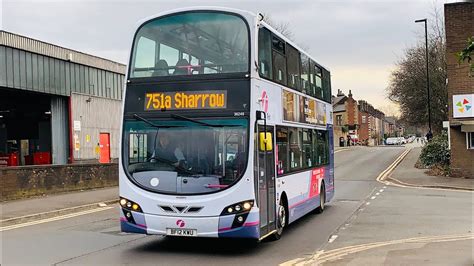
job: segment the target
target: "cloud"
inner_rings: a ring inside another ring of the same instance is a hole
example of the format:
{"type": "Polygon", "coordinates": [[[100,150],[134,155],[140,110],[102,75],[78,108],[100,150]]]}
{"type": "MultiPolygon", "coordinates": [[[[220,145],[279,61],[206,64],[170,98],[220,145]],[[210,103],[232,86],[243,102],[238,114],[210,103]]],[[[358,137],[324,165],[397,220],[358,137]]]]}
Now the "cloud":
{"type": "MultiPolygon", "coordinates": [[[[187,6],[199,5],[224,6],[269,14],[276,20],[289,23],[294,33],[296,41],[309,47],[309,53],[321,63],[331,69],[333,77],[333,91],[340,89],[351,89],[355,95],[360,95],[369,101],[386,103],[385,90],[388,84],[388,77],[391,69],[404,48],[417,42],[417,32],[422,30],[420,25],[414,23],[415,19],[428,17],[433,8],[433,0],[401,0],[377,1],[373,0],[349,1],[338,0],[334,1],[253,1],[249,0],[207,1],[184,0],[180,1],[86,0],[61,1],[21,0],[3,0],[2,21],[5,30],[21,34],[84,52],[126,63],[128,57],[132,36],[139,20],[166,10],[187,6]]],[[[434,4],[440,8],[444,2],[438,1],[434,4]]]]}

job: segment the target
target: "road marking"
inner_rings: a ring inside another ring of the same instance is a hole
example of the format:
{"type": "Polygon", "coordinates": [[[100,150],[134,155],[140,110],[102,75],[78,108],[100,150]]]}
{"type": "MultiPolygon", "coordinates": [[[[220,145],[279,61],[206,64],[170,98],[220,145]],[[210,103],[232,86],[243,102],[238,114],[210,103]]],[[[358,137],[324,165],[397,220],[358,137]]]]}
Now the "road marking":
{"type": "Polygon", "coordinates": [[[16,229],[29,226],[36,225],[44,223],[56,221],[66,219],[97,212],[108,210],[113,208],[115,207],[103,207],[99,208],[83,211],[70,214],[63,215],[45,219],[18,224],[2,227],[0,227],[0,232],[16,229]]]}
{"type": "Polygon", "coordinates": [[[385,189],[380,189],[379,192],[383,192],[384,190],[385,189]]]}
{"type": "Polygon", "coordinates": [[[369,243],[363,244],[344,247],[323,252],[317,252],[311,257],[307,259],[298,261],[292,264],[293,265],[321,264],[322,263],[339,259],[347,255],[385,246],[401,244],[412,243],[433,243],[468,240],[474,239],[474,234],[470,233],[470,234],[447,235],[441,236],[436,236],[420,237],[403,239],[380,242],[369,243]]]}
{"type": "Polygon", "coordinates": [[[387,181],[384,181],[385,179],[405,157],[410,151],[412,149],[406,149],[398,158],[383,171],[377,176],[376,180],[379,182],[386,184],[387,181]]]}
{"type": "Polygon", "coordinates": [[[370,205],[370,202],[366,202],[366,205],[370,205]]]}
{"type": "Polygon", "coordinates": [[[332,235],[328,241],[330,243],[334,242],[337,238],[339,236],[337,235],[332,235]]]}
{"type": "Polygon", "coordinates": [[[372,196],[371,198],[372,200],[376,198],[376,196],[372,196]]]}
{"type": "Polygon", "coordinates": [[[388,185],[388,186],[392,186],[404,188],[423,189],[451,191],[464,192],[473,193],[474,191],[470,190],[460,189],[462,188],[453,189],[447,188],[443,188],[427,187],[416,185],[405,183],[399,180],[389,176],[394,170],[403,160],[408,154],[412,148],[407,148],[392,164],[379,174],[379,176],[375,179],[379,182],[385,185],[384,188],[388,185]],[[392,180],[395,182],[389,181],[392,180]],[[389,180],[386,180],[388,178],[389,180]]]}

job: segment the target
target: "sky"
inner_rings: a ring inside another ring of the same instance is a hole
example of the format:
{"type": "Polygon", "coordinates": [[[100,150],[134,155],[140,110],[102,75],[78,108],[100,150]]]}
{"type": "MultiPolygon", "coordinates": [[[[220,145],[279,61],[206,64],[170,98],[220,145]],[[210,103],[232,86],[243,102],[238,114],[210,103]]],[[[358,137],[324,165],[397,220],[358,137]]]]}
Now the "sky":
{"type": "Polygon", "coordinates": [[[331,70],[332,82],[332,93],[336,95],[338,88],[347,94],[350,89],[355,100],[365,100],[389,115],[398,114],[398,107],[387,99],[386,89],[389,84],[390,74],[402,56],[405,49],[423,40],[424,29],[422,24],[414,24],[415,19],[426,18],[430,19],[435,8],[441,11],[446,0],[313,0],[293,0],[289,1],[273,0],[216,1],[174,0],[58,0],[0,0],[0,27],[4,30],[123,63],[127,62],[133,34],[140,19],[171,9],[190,6],[223,6],[247,10],[257,13],[271,14],[272,20],[282,23],[287,23],[293,33],[295,42],[308,48],[308,52],[320,63],[331,70]]]}

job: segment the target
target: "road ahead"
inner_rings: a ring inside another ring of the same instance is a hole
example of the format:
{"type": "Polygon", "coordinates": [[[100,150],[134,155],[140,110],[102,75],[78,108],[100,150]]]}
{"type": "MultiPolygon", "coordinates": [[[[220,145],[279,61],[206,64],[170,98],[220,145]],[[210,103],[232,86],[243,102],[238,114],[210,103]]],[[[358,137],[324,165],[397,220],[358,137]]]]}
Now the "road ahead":
{"type": "Polygon", "coordinates": [[[319,215],[310,214],[288,227],[280,241],[256,243],[239,240],[215,239],[166,238],[158,236],[131,235],[120,233],[117,207],[96,213],[7,231],[0,233],[2,242],[1,257],[2,265],[19,264],[93,264],[97,265],[110,264],[201,264],[205,265],[242,264],[256,265],[267,264],[274,265],[313,253],[328,242],[328,238],[351,217],[354,212],[363,204],[371,193],[384,185],[375,181],[377,175],[385,169],[405,150],[401,147],[384,147],[376,148],[356,147],[347,151],[340,151],[335,154],[336,197],[327,207],[324,213],[319,215]]]}

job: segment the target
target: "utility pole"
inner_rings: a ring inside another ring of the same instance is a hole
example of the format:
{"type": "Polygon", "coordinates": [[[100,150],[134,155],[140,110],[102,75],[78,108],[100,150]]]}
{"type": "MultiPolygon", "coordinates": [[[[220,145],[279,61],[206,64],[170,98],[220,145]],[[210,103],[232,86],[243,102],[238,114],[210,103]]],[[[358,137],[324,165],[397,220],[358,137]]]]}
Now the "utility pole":
{"type": "Polygon", "coordinates": [[[427,19],[419,19],[421,20],[416,20],[415,23],[423,22],[425,27],[425,46],[426,66],[426,80],[427,88],[428,108],[428,113],[429,131],[426,136],[429,142],[433,136],[432,132],[431,119],[431,105],[430,90],[429,73],[428,48],[427,27],[427,19]]]}

